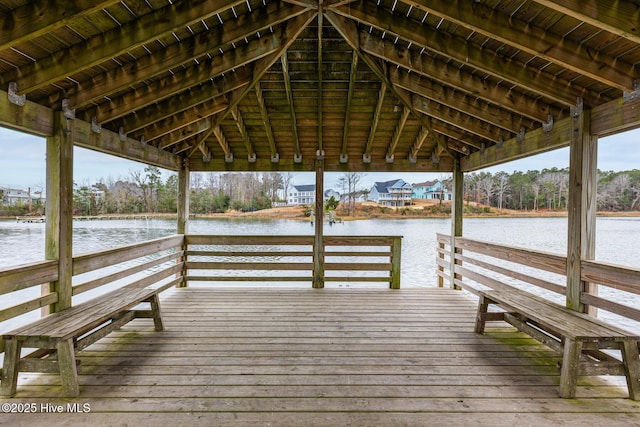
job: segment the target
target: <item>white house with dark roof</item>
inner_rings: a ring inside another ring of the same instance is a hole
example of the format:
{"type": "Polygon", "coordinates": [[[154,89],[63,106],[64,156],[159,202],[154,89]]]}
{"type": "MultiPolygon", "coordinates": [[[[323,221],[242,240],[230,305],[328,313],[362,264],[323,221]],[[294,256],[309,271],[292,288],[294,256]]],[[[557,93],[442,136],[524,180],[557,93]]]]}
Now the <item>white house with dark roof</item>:
{"type": "Polygon", "coordinates": [[[394,206],[405,206],[411,204],[413,189],[410,184],[401,179],[394,180],[383,182],[375,182],[369,193],[368,200],[374,201],[381,205],[394,206]]]}
{"type": "MultiPolygon", "coordinates": [[[[290,189],[287,198],[287,205],[307,205],[315,203],[315,185],[293,185],[290,189]]],[[[332,189],[325,190],[323,200],[329,200],[333,196],[335,199],[340,200],[340,194],[332,189]]]]}

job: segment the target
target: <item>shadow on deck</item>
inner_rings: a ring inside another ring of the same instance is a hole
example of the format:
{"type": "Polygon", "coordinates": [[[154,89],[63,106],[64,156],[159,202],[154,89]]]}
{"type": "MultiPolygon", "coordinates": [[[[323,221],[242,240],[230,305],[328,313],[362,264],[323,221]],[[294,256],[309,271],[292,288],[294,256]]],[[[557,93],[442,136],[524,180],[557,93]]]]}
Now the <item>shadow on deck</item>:
{"type": "Polygon", "coordinates": [[[586,425],[640,425],[640,403],[628,400],[624,378],[581,377],[576,399],[558,399],[558,378],[555,356],[545,347],[511,328],[493,329],[485,337],[473,334],[476,300],[462,292],[443,289],[364,290],[360,289],[206,289],[190,288],[167,291],[162,301],[166,332],[155,332],[147,319],[136,320],[81,352],[80,397],[76,399],[50,398],[60,394],[58,375],[20,374],[17,397],[0,402],[36,404],[38,414],[2,414],[0,425],[174,425],[274,425],[297,426],[377,425],[556,425],[582,423],[586,425]],[[60,404],[65,414],[41,413],[60,404]],[[73,408],[90,412],[68,413],[73,408]]]}

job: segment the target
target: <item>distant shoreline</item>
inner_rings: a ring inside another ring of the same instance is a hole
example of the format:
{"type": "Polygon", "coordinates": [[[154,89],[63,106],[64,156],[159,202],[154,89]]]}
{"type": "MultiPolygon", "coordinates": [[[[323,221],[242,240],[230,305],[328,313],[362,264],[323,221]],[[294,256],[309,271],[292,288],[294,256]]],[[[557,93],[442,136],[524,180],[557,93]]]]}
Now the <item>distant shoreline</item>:
{"type": "MultiPolygon", "coordinates": [[[[365,205],[359,204],[351,215],[340,207],[335,214],[335,218],[339,221],[349,221],[373,219],[409,219],[426,218],[445,219],[450,217],[450,213],[444,211],[441,206],[411,206],[395,208],[369,204],[365,205]]],[[[264,219],[286,219],[302,221],[310,221],[309,217],[304,215],[303,206],[288,206],[249,212],[229,211],[222,213],[200,214],[191,214],[190,219],[239,219],[243,218],[264,219]]],[[[538,211],[499,210],[495,208],[482,208],[489,210],[485,212],[464,212],[464,218],[537,218],[568,217],[567,211],[538,210],[538,211]]],[[[74,220],[78,221],[89,220],[126,220],[167,219],[178,218],[176,213],[140,213],[138,214],[103,214],[92,216],[74,216],[74,220]]],[[[614,212],[601,211],[596,213],[597,217],[640,217],[640,211],[614,212]]],[[[2,220],[18,220],[17,216],[0,216],[2,220]]],[[[20,220],[26,216],[19,216],[20,220]]],[[[446,205],[444,209],[450,209],[446,205]]]]}

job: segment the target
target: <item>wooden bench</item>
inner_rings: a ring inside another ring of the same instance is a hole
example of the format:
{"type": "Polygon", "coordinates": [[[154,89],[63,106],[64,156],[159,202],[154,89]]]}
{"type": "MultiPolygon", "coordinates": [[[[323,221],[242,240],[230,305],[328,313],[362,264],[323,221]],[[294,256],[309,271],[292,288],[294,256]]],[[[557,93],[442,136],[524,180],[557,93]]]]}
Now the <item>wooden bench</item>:
{"type": "Polygon", "coordinates": [[[24,326],[3,334],[5,342],[5,354],[0,387],[0,395],[6,397],[15,396],[19,372],[45,372],[52,373],[59,372],[64,396],[73,397],[79,395],[78,374],[78,364],[74,354],[137,317],[153,318],[156,331],[163,330],[158,294],[159,290],[147,288],[121,288],[62,311],[51,314],[24,326]],[[151,306],[149,310],[134,310],[135,306],[148,301],[151,306]],[[21,356],[22,347],[39,349],[26,356],[21,356]]]}
{"type": "Polygon", "coordinates": [[[531,294],[515,289],[513,291],[499,290],[478,291],[479,302],[475,329],[476,333],[483,333],[486,321],[506,321],[561,354],[559,396],[565,398],[575,398],[578,375],[625,375],[631,400],[640,400],[640,360],[638,346],[640,336],[635,336],[586,314],[580,313],[531,294]],[[622,361],[602,351],[604,349],[616,349],[621,351],[622,361]],[[503,312],[488,312],[489,305],[496,305],[502,308],[503,312]]]}

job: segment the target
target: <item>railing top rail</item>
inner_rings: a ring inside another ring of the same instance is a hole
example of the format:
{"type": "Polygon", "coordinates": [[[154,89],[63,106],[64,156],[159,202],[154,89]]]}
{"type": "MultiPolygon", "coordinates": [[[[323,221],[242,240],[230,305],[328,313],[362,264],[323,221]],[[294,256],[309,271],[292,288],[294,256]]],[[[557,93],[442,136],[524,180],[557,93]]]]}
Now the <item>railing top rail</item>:
{"type": "MultiPolygon", "coordinates": [[[[314,235],[198,235],[190,234],[185,236],[186,244],[195,244],[246,245],[275,244],[284,245],[312,245],[314,240],[314,235]]],[[[402,238],[402,236],[387,235],[368,236],[348,236],[324,235],[323,240],[325,245],[342,245],[348,243],[358,243],[370,245],[376,245],[389,244],[394,239],[402,238]]]]}
{"type": "Polygon", "coordinates": [[[596,261],[582,261],[582,280],[592,282],[637,294],[640,294],[640,269],[633,268],[615,264],[596,261]]]}
{"type": "Polygon", "coordinates": [[[83,254],[73,257],[73,274],[75,275],[83,273],[149,255],[168,249],[176,247],[181,247],[184,241],[184,235],[172,235],[148,241],[131,244],[109,249],[92,252],[83,254]]]}
{"type": "MultiPolygon", "coordinates": [[[[461,237],[456,237],[455,244],[459,248],[500,259],[532,267],[562,275],[566,274],[566,257],[558,254],[537,250],[524,248],[478,240],[461,237]]],[[[451,238],[443,234],[439,234],[437,238],[445,238],[449,239],[451,238]]]]}
{"type": "Polygon", "coordinates": [[[58,264],[57,260],[50,260],[24,264],[0,270],[0,295],[53,281],[58,279],[58,264]]]}

